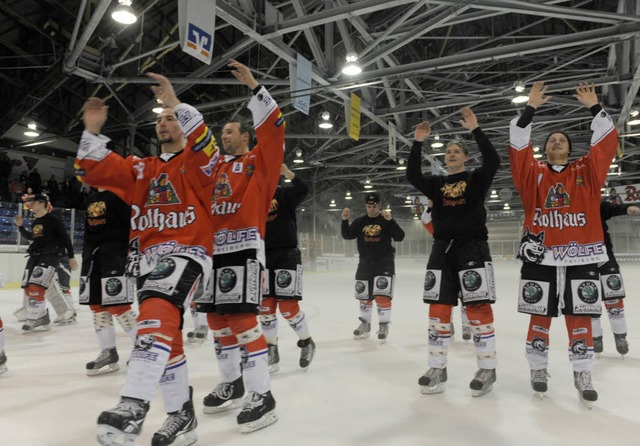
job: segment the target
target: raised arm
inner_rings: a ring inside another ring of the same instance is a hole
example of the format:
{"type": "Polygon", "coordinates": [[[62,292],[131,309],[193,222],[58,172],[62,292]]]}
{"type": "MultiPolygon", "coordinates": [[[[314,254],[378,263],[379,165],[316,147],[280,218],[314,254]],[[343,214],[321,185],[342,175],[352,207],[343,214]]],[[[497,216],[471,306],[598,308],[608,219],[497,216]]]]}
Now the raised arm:
{"type": "Polygon", "coordinates": [[[292,207],[297,207],[304,199],[307,196],[309,189],[308,185],[293,172],[283,163],[281,166],[281,174],[291,181],[292,186],[284,189],[284,193],[286,194],[287,198],[292,205],[292,207]]]}
{"type": "Polygon", "coordinates": [[[428,196],[435,196],[430,189],[429,183],[422,174],[422,145],[423,143],[431,133],[431,130],[429,122],[423,120],[416,128],[414,132],[414,142],[411,149],[407,164],[406,177],[409,183],[413,185],[417,189],[428,196]]]}
{"type": "Polygon", "coordinates": [[[475,175],[478,176],[485,191],[489,188],[500,165],[500,157],[492,144],[486,135],[482,131],[472,110],[468,107],[465,107],[460,111],[463,118],[460,122],[463,127],[471,132],[475,139],[482,156],[482,163],[481,167],[475,170],[475,175]]]}
{"type": "Polygon", "coordinates": [[[138,172],[135,168],[136,162],[134,158],[124,159],[106,148],[109,138],[100,134],[108,115],[108,107],[103,100],[96,97],[90,97],[83,106],[83,119],[85,126],[74,165],[75,172],[79,180],[92,186],[104,188],[112,191],[122,199],[129,203],[128,194],[133,187],[138,172]]]}
{"type": "Polygon", "coordinates": [[[357,238],[357,234],[353,231],[351,226],[349,225],[350,209],[345,207],[342,212],[341,232],[343,239],[350,240],[357,238]]]}

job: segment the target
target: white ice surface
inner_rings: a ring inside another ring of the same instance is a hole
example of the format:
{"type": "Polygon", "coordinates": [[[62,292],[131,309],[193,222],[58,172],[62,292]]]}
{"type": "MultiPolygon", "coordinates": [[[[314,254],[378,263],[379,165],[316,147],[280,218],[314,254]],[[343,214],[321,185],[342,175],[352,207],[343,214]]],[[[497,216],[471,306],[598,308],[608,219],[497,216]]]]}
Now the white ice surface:
{"type": "MultiPolygon", "coordinates": [[[[600,398],[591,411],[579,404],[567,355],[567,336],[562,317],[552,325],[549,392],[542,402],[531,395],[524,345],[529,317],[515,312],[519,265],[513,262],[496,261],[498,303],[494,306],[498,353],[498,379],[493,392],[479,398],[471,398],[468,385],[476,369],[474,346],[461,340],[459,311],[455,310],[456,337],[450,350],[447,391],[438,395],[421,395],[416,381],[426,368],[427,348],[427,306],[420,301],[425,261],[399,260],[392,320],[388,344],[380,345],[374,336],[365,340],[352,340],[352,331],[357,325],[358,308],[352,294],[354,269],[349,267],[340,272],[306,273],[303,303],[318,350],[313,363],[305,374],[297,367],[299,353],[293,331],[280,319],[280,371],[272,377],[272,389],[277,402],[278,423],[249,435],[240,434],[235,421],[236,411],[210,416],[202,414],[202,399],[219,381],[211,340],[201,346],[185,346],[198,416],[198,445],[248,446],[253,445],[351,445],[384,446],[407,445],[478,446],[545,445],[615,446],[640,445],[640,338],[639,265],[622,265],[627,290],[626,313],[629,326],[630,353],[623,359],[616,353],[607,317],[603,317],[605,351],[594,366],[593,379],[600,398]]],[[[0,290],[0,310],[6,329],[9,372],[0,378],[0,446],[70,446],[95,444],[97,414],[115,405],[125,377],[125,364],[131,344],[118,327],[118,339],[121,370],[115,374],[91,378],[85,376],[85,363],[98,354],[89,308],[80,307],[79,323],[39,334],[23,335],[11,312],[21,303],[20,290],[0,290]]],[[[153,402],[142,433],[136,444],[147,445],[166,415],[159,397],[153,402]]],[[[185,327],[192,327],[189,316],[185,327]]]]}

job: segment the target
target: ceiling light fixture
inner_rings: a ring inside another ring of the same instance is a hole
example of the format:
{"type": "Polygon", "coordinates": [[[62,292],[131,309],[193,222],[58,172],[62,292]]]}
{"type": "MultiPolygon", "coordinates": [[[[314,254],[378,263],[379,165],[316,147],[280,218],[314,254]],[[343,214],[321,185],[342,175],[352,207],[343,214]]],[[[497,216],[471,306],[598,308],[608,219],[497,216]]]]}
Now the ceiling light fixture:
{"type": "Polygon", "coordinates": [[[332,199],[329,205],[331,207],[336,207],[336,204],[335,199],[332,199]]]}
{"type": "Polygon", "coordinates": [[[492,189],[491,193],[490,198],[494,198],[494,199],[498,198],[497,190],[493,189],[492,189]]]}
{"type": "Polygon", "coordinates": [[[359,74],[362,72],[362,68],[355,62],[359,59],[356,53],[348,53],[346,56],[346,63],[342,69],[342,73],[349,76],[354,76],[359,74]]]}
{"type": "Polygon", "coordinates": [[[638,109],[634,108],[630,110],[629,116],[634,119],[629,119],[627,122],[628,125],[636,125],[640,124],[640,112],[638,109]]]}
{"type": "Polygon", "coordinates": [[[24,132],[24,135],[30,137],[36,137],[40,136],[40,134],[37,130],[37,126],[35,122],[34,121],[30,121],[27,125],[28,129],[24,132]]]}
{"type": "Polygon", "coordinates": [[[156,106],[152,108],[152,112],[157,113],[155,114],[160,114],[164,109],[163,105],[161,100],[157,99],[157,104],[156,106]]]}
{"type": "Polygon", "coordinates": [[[295,152],[296,157],[293,161],[293,163],[297,164],[301,164],[305,162],[304,161],[302,158],[302,153],[301,149],[297,149],[295,152]]]}
{"type": "Polygon", "coordinates": [[[398,160],[398,165],[396,168],[396,170],[406,170],[407,168],[405,164],[405,160],[401,158],[399,159],[398,160]]]}
{"type": "Polygon", "coordinates": [[[529,96],[527,95],[519,95],[512,98],[512,103],[516,104],[520,104],[525,103],[529,100],[529,96]]]}
{"type": "Polygon", "coordinates": [[[503,209],[506,210],[510,210],[510,206],[509,203],[505,203],[503,209]]]}
{"type": "Polygon", "coordinates": [[[431,145],[432,148],[440,148],[444,146],[444,144],[440,141],[440,137],[438,133],[435,133],[433,137],[435,142],[434,141],[431,145]]]}
{"type": "Polygon", "coordinates": [[[122,24],[128,25],[136,22],[137,18],[133,11],[132,7],[131,9],[132,0],[118,0],[119,5],[115,8],[111,15],[114,20],[122,24]]]}
{"type": "Polygon", "coordinates": [[[519,80],[514,83],[514,89],[517,93],[521,93],[525,91],[525,84],[523,81],[519,80]]]}
{"type": "Polygon", "coordinates": [[[321,113],[321,122],[319,123],[319,127],[323,129],[330,129],[334,126],[330,120],[330,113],[327,111],[325,111],[321,113]]]}
{"type": "Polygon", "coordinates": [[[353,197],[352,198],[351,193],[350,191],[346,191],[345,200],[351,200],[353,197]]]}

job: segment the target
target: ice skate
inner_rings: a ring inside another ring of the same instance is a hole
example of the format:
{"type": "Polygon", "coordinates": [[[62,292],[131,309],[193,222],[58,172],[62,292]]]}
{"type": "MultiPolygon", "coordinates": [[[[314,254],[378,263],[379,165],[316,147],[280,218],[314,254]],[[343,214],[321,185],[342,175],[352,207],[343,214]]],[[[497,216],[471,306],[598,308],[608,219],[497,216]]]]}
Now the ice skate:
{"type": "Polygon", "coordinates": [[[445,384],[447,380],[447,368],[435,368],[431,367],[419,378],[418,384],[420,385],[422,394],[433,394],[440,393],[444,392],[445,388],[445,384]]]}
{"type": "Polygon", "coordinates": [[[251,392],[245,401],[241,411],[237,417],[237,421],[240,427],[240,432],[245,433],[250,433],[268,426],[276,422],[278,418],[275,412],[276,403],[270,391],[263,394],[255,392],[251,392]]]}
{"type": "Polygon", "coordinates": [[[204,404],[203,413],[208,414],[212,414],[230,410],[238,407],[245,392],[242,375],[236,380],[229,383],[219,383],[216,387],[209,395],[205,396],[203,403],[204,404]]]}
{"type": "Polygon", "coordinates": [[[98,428],[97,439],[101,446],[133,446],[135,440],[141,432],[142,426],[149,407],[148,403],[138,399],[123,397],[115,408],[101,413],[98,419],[98,428]]]}
{"type": "Polygon", "coordinates": [[[273,374],[279,371],[279,353],[277,344],[268,344],[268,369],[270,374],[273,374]]]}
{"type": "Polygon", "coordinates": [[[37,319],[27,319],[22,327],[23,334],[46,331],[50,329],[50,319],[49,314],[47,309],[44,315],[37,319]]]}
{"type": "Polygon", "coordinates": [[[626,333],[622,333],[624,334],[614,334],[614,337],[616,348],[619,354],[620,354],[624,357],[629,351],[629,347],[628,342],[626,338],[626,333]]]}
{"type": "Polygon", "coordinates": [[[493,388],[493,384],[495,383],[496,379],[496,369],[479,369],[476,373],[473,380],[471,381],[470,386],[472,393],[472,397],[478,397],[490,392],[493,388]]]}
{"type": "Polygon", "coordinates": [[[299,363],[300,367],[306,370],[312,361],[315,354],[316,346],[312,338],[310,338],[303,340],[299,340],[296,345],[301,348],[301,351],[299,363]]]}
{"type": "Polygon", "coordinates": [[[189,386],[190,396],[189,400],[185,402],[182,409],[175,412],[169,413],[167,418],[159,430],[154,433],[152,440],[152,446],[166,446],[175,445],[188,446],[197,442],[197,434],[195,430],[197,426],[197,421],[194,410],[192,397],[193,395],[193,388],[189,386]]]}
{"type": "Polygon", "coordinates": [[[205,342],[208,334],[208,326],[198,326],[192,331],[187,333],[187,343],[199,343],[201,344],[205,342]]]}
{"type": "Polygon", "coordinates": [[[0,376],[8,371],[7,364],[7,357],[4,351],[1,351],[0,354],[0,376]]]}
{"type": "Polygon", "coordinates": [[[548,374],[547,369],[541,369],[537,370],[531,370],[531,386],[534,391],[534,393],[539,399],[543,399],[544,395],[547,391],[548,387],[547,382],[550,375],[548,374]]]}
{"type": "Polygon", "coordinates": [[[592,384],[590,371],[582,371],[578,372],[574,371],[574,385],[578,391],[579,399],[587,408],[591,409],[594,402],[598,400],[598,395],[592,384]]]}
{"type": "Polygon", "coordinates": [[[368,338],[370,334],[371,328],[370,322],[368,322],[362,318],[359,318],[360,322],[361,322],[359,326],[353,331],[354,339],[361,339],[368,338]]]}
{"type": "Polygon", "coordinates": [[[385,323],[380,323],[379,325],[379,329],[377,334],[378,336],[378,340],[380,340],[381,344],[385,344],[387,340],[389,328],[389,323],[387,322],[385,323]]]}
{"type": "Polygon", "coordinates": [[[468,324],[463,324],[462,329],[462,339],[466,341],[467,341],[471,340],[472,336],[471,326],[468,324]]]}
{"type": "Polygon", "coordinates": [[[75,310],[68,310],[54,319],[54,324],[65,325],[76,323],[77,314],[75,310]]]}
{"type": "Polygon", "coordinates": [[[102,350],[96,359],[86,364],[86,372],[88,376],[96,376],[115,372],[119,370],[118,362],[119,358],[116,348],[102,350]]]}
{"type": "Polygon", "coordinates": [[[594,353],[599,357],[600,355],[603,351],[603,337],[601,336],[594,336],[593,339],[594,353]]]}

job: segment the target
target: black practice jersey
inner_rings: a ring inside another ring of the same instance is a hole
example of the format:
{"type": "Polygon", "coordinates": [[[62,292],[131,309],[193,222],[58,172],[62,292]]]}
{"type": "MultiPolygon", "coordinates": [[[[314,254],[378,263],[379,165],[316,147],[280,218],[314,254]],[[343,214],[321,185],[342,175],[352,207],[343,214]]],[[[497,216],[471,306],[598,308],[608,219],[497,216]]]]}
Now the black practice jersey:
{"type": "Polygon", "coordinates": [[[28,252],[35,255],[44,254],[58,254],[62,255],[66,252],[69,258],[74,258],[74,251],[71,241],[62,221],[51,213],[48,213],[43,216],[33,220],[31,233],[23,226],[19,227],[20,234],[27,239],[33,241],[29,247],[28,252]]]}
{"type": "Polygon", "coordinates": [[[487,240],[486,215],[484,204],[486,194],[500,165],[500,159],[494,147],[479,127],[472,131],[483,158],[481,167],[470,171],[465,171],[452,175],[423,175],[421,167],[422,143],[416,141],[413,145],[409,156],[406,174],[409,182],[421,192],[433,201],[433,207],[431,212],[433,224],[433,235],[435,239],[447,240],[458,239],[472,239],[487,240]]]}
{"type": "Polygon", "coordinates": [[[612,242],[611,237],[608,231],[609,229],[606,220],[618,216],[627,214],[627,208],[632,205],[626,204],[613,204],[605,200],[606,201],[601,201],[600,209],[600,213],[602,222],[604,237],[604,241],[607,249],[607,253],[613,254],[612,242]]]}
{"type": "Polygon", "coordinates": [[[342,237],[347,240],[356,239],[361,262],[384,262],[389,260],[393,261],[395,251],[390,240],[401,241],[405,238],[405,233],[394,219],[387,220],[381,215],[372,219],[366,215],[355,219],[350,226],[348,220],[342,220],[342,237]]]}
{"type": "Polygon", "coordinates": [[[294,248],[298,246],[296,213],[296,209],[306,196],[310,188],[296,175],[292,180],[292,185],[287,187],[277,187],[274,197],[272,200],[267,220],[266,229],[265,244],[266,250],[277,248],[294,248]]]}
{"type": "Polygon", "coordinates": [[[96,247],[105,242],[121,242],[124,246],[128,245],[129,237],[131,210],[130,206],[123,201],[110,191],[105,190],[100,192],[95,192],[90,196],[85,223],[85,228],[84,249],[96,247]]]}

